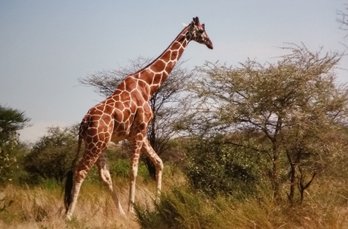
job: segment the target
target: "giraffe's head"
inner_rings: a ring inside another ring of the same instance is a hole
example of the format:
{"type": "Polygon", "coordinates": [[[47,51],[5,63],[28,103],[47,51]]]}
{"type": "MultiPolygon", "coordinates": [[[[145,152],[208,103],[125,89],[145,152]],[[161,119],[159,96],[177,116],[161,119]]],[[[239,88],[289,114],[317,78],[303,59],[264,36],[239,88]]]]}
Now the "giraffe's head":
{"type": "Polygon", "coordinates": [[[193,40],[199,43],[204,44],[210,49],[213,49],[213,45],[210,39],[207,34],[205,29],[205,25],[200,23],[198,17],[194,17],[192,22],[190,23],[189,28],[188,35],[189,39],[193,40]]]}

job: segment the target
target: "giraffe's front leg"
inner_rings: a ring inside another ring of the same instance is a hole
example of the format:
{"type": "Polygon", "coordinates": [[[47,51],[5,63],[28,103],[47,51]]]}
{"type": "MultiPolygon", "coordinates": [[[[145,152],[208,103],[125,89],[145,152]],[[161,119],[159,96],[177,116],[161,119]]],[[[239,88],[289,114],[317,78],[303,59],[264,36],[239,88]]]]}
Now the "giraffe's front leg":
{"type": "Polygon", "coordinates": [[[136,180],[138,171],[139,157],[140,159],[141,149],[143,144],[143,140],[144,138],[142,134],[137,134],[133,140],[132,141],[133,150],[131,158],[131,162],[130,181],[129,197],[128,212],[134,212],[135,193],[136,185],[136,180]]]}

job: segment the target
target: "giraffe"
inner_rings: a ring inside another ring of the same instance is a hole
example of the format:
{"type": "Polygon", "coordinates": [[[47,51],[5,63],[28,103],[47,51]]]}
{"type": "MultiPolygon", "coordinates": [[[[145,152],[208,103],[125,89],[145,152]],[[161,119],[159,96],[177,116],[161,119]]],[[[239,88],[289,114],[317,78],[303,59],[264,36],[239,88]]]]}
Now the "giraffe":
{"type": "Polygon", "coordinates": [[[149,123],[153,116],[149,101],[151,97],[160,87],[166,79],[183,53],[188,44],[192,40],[205,45],[210,49],[213,49],[213,45],[206,32],[204,24],[201,24],[198,17],[194,17],[191,23],[184,28],[158,58],[145,67],[132,74],[126,76],[122,82],[118,85],[112,95],[88,110],[81,122],[79,130],[78,147],[76,157],[73,163],[72,169],[67,174],[65,189],[64,201],[66,210],[66,219],[71,219],[77,200],[81,186],[88,172],[95,163],[101,179],[108,189],[118,210],[121,215],[125,215],[118,196],[113,187],[111,176],[106,164],[106,159],[105,150],[110,141],[116,143],[122,140],[128,140],[132,148],[128,208],[128,212],[132,212],[135,199],[135,188],[139,160],[141,153],[145,153],[155,165],[156,171],[156,195],[158,199],[161,192],[163,163],[151,146],[147,138],[147,128],[149,123]],[[85,143],[85,149],[82,158],[77,162],[82,141],[85,143]]]}

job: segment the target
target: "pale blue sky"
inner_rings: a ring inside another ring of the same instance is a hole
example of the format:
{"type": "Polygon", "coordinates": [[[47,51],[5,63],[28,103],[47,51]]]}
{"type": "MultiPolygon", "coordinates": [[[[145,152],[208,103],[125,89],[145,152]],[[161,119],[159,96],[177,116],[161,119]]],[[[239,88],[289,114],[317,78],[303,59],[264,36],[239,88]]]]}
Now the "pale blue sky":
{"type": "MultiPolygon", "coordinates": [[[[206,23],[206,29],[214,45],[214,50],[209,50],[205,47],[194,43],[190,44],[183,56],[189,69],[206,61],[219,61],[233,66],[249,57],[262,62],[269,61],[276,61],[278,56],[286,53],[279,48],[287,42],[304,43],[314,52],[321,47],[326,51],[346,51],[342,43],[348,44],[345,32],[339,29],[337,11],[344,9],[345,0],[219,0],[213,1],[205,0],[195,1],[180,0],[170,1],[157,0],[139,1],[129,0],[125,1],[63,0],[56,1],[44,0],[0,0],[0,104],[24,111],[31,120],[32,127],[24,129],[21,134],[21,140],[33,141],[44,135],[48,126],[57,125],[65,126],[79,122],[88,109],[103,98],[95,93],[93,88],[82,86],[78,80],[90,74],[105,70],[111,70],[127,66],[129,61],[138,57],[155,58],[162,52],[181,30],[184,23],[189,23],[194,16],[199,16],[201,21],[206,23]]],[[[348,72],[341,69],[348,69],[348,61],[346,56],[341,62],[338,74],[340,82],[348,82],[348,72]]]]}

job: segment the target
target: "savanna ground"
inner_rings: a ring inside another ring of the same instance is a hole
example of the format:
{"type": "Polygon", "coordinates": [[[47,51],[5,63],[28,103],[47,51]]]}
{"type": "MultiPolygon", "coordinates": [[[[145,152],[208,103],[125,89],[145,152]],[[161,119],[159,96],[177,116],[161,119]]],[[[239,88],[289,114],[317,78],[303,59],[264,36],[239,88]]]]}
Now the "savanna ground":
{"type": "MultiPolygon", "coordinates": [[[[23,186],[12,184],[1,187],[0,198],[0,228],[335,228],[339,229],[348,228],[348,184],[346,179],[334,180],[319,178],[305,194],[305,200],[303,204],[293,204],[292,206],[285,201],[281,204],[276,204],[266,190],[260,190],[257,195],[243,198],[237,198],[222,196],[211,198],[200,192],[189,187],[184,175],[177,169],[167,166],[164,175],[164,188],[161,204],[154,204],[153,200],[155,187],[154,183],[147,175],[138,177],[137,194],[136,192],[137,213],[122,217],[117,213],[110,196],[102,185],[94,179],[87,180],[83,185],[73,220],[68,222],[64,219],[63,194],[62,186],[53,181],[48,181],[38,186],[23,186]]],[[[123,206],[126,210],[128,195],[128,183],[126,178],[114,178],[114,183],[120,194],[123,206]]]]}

